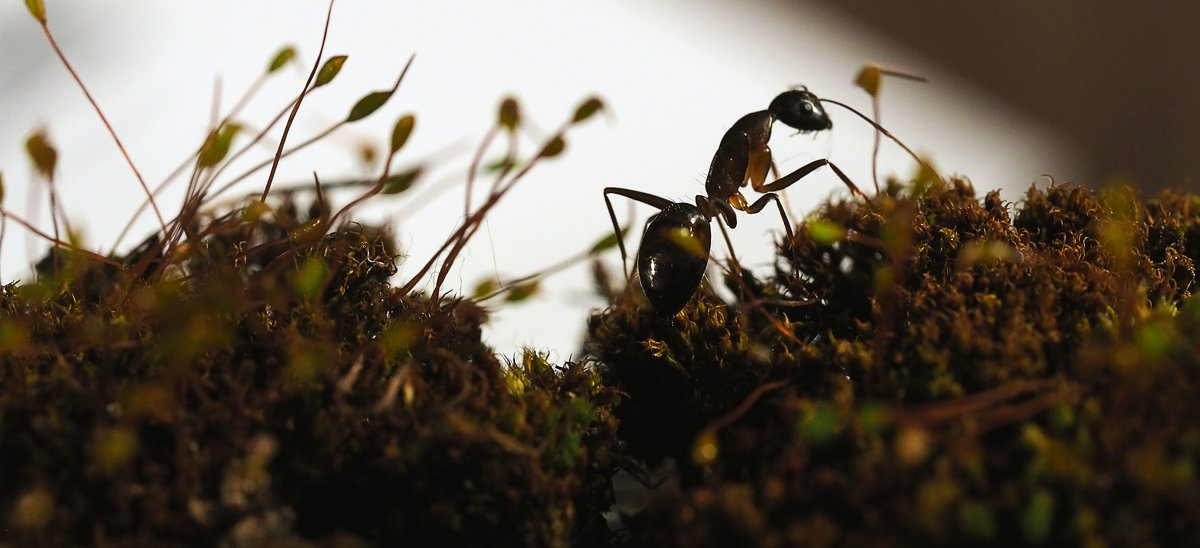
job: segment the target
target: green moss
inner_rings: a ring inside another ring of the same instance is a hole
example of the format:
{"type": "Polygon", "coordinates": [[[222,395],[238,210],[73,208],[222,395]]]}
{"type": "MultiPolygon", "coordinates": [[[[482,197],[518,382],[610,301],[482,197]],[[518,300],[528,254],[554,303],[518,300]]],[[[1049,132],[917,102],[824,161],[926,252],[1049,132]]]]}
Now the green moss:
{"type": "Polygon", "coordinates": [[[893,183],[879,196],[827,203],[796,231],[797,239],[781,242],[774,276],[727,283],[738,299],[723,303],[705,288],[675,319],[657,318],[634,288],[591,319],[588,349],[603,363],[605,380],[629,396],[614,410],[629,451],[646,462],[676,459],[680,489],[657,492],[630,532],[633,545],[717,546],[732,538],[740,545],[1068,544],[1159,545],[1200,543],[1200,485],[1196,483],[1195,417],[1200,415],[1194,263],[1200,256],[1200,209],[1194,196],[1172,191],[1144,204],[1125,188],[1096,193],[1075,185],[1031,188],[1019,204],[1004,203],[994,192],[978,200],[968,183],[954,180],[907,187],[893,183]],[[761,526],[732,535],[726,527],[750,512],[761,526]],[[706,459],[689,451],[703,441],[706,459]]]}
{"type": "MultiPolygon", "coordinates": [[[[234,146],[240,125],[226,119],[198,151],[184,206],[161,230],[124,255],[103,256],[44,235],[54,245],[36,267],[35,281],[0,287],[0,505],[7,543],[24,546],[118,545],[123,546],[289,545],[603,546],[610,537],[603,515],[612,504],[617,392],[603,384],[596,369],[582,362],[555,364],[532,352],[506,365],[480,337],[488,313],[476,302],[440,290],[440,277],[430,297],[414,289],[438,259],[445,273],[494,205],[540,160],[562,152],[566,130],[602,108],[593,98],[542,145],[542,154],[521,159],[521,171],[496,173],[488,195],[412,280],[400,287],[391,283],[401,257],[386,227],[357,224],[342,214],[375,195],[400,193],[412,186],[423,166],[362,181],[284,187],[235,207],[213,206],[215,174],[255,143],[234,146]],[[358,189],[358,196],[336,213],[324,194],[331,187],[358,189]]],[[[518,104],[508,99],[480,155],[505,126],[511,155],[517,157],[518,104]]],[[[347,121],[361,119],[383,106],[402,79],[391,90],[368,94],[353,107],[347,121]]],[[[413,133],[415,116],[404,115],[393,130],[387,164],[413,133]]],[[[31,156],[49,179],[56,152],[43,135],[31,156]]],[[[328,58],[315,87],[330,82],[345,58],[328,58]]],[[[270,62],[268,75],[295,56],[287,47],[270,62]]],[[[537,277],[529,277],[523,290],[528,295],[537,277]]],[[[0,223],[17,217],[5,208],[0,223]]]]}
{"type": "Polygon", "coordinates": [[[573,537],[606,539],[600,513],[610,502],[600,484],[607,482],[614,421],[607,411],[615,396],[582,363],[555,367],[534,354],[505,368],[479,338],[485,313],[471,301],[450,299],[432,311],[423,297],[403,295],[388,283],[396,258],[386,232],[351,224],[306,245],[284,246],[238,257],[228,254],[252,230],[268,232],[279,228],[262,221],[205,241],[211,260],[185,281],[165,278],[153,284],[130,281],[124,298],[96,295],[109,306],[87,306],[74,297],[80,281],[103,275],[103,264],[82,265],[63,291],[53,293],[11,284],[0,295],[0,316],[6,326],[20,326],[29,336],[8,336],[0,376],[4,389],[0,436],[1,484],[12,486],[0,507],[33,515],[14,537],[52,544],[88,543],[98,534],[109,540],[153,538],[162,544],[212,543],[241,535],[268,519],[284,520],[267,537],[325,538],[340,532],[378,543],[445,541],[466,545],[568,545],[573,537]]]}

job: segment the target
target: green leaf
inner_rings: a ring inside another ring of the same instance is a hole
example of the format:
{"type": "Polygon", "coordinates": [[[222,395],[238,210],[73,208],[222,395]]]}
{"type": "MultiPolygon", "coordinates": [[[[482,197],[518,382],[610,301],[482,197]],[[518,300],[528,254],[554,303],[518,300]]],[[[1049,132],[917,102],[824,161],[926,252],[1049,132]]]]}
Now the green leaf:
{"type": "Polygon", "coordinates": [[[289,346],[287,350],[288,358],[288,378],[283,390],[296,391],[313,388],[330,361],[328,354],[321,348],[310,343],[289,346]]]}
{"type": "Polygon", "coordinates": [[[501,103],[498,113],[498,124],[511,132],[515,131],[520,122],[520,111],[518,103],[515,98],[507,97],[501,103]]]}
{"type": "Polygon", "coordinates": [[[281,69],[293,60],[297,54],[294,46],[288,45],[278,51],[270,62],[267,70],[267,74],[273,73],[281,69]]]}
{"type": "Polygon", "coordinates": [[[485,279],[475,284],[472,292],[473,298],[477,300],[481,299],[490,295],[499,289],[499,285],[494,279],[485,279]]]}
{"type": "Polygon", "coordinates": [[[377,110],[385,104],[392,95],[394,91],[390,90],[388,91],[380,91],[369,93],[358,101],[352,108],[346,119],[346,122],[353,122],[365,118],[377,110]]]}
{"type": "Polygon", "coordinates": [[[838,432],[840,418],[836,409],[832,404],[825,402],[817,402],[806,412],[798,425],[801,433],[805,440],[813,444],[820,445],[828,442],[834,438],[838,432]]]}
{"type": "Polygon", "coordinates": [[[227,155],[233,139],[241,129],[241,125],[234,123],[226,123],[209,134],[200,150],[197,161],[198,168],[204,168],[211,167],[221,162],[227,155]]]}
{"type": "Polygon", "coordinates": [[[391,152],[395,152],[402,148],[410,136],[414,128],[415,122],[415,117],[411,114],[407,114],[399,119],[396,123],[393,130],[391,138],[391,152]]]}
{"type": "Polygon", "coordinates": [[[540,154],[541,157],[546,158],[551,158],[557,156],[563,152],[565,148],[565,141],[561,135],[557,135],[545,144],[540,154]]]}
{"type": "Polygon", "coordinates": [[[302,247],[314,244],[324,236],[327,230],[326,225],[321,217],[317,217],[309,220],[295,229],[291,231],[290,239],[297,245],[302,247]]]}
{"type": "Polygon", "coordinates": [[[38,21],[44,25],[46,22],[46,17],[44,5],[42,0],[25,0],[25,3],[29,11],[38,21]]]}
{"type": "Polygon", "coordinates": [[[828,246],[843,239],[846,235],[846,229],[837,223],[823,219],[817,219],[808,223],[808,230],[809,236],[816,244],[828,246]]]}
{"type": "Polygon", "coordinates": [[[2,172],[0,172],[0,204],[4,203],[3,202],[4,196],[4,192],[3,177],[2,172]]]}
{"type": "Polygon", "coordinates": [[[968,500],[957,503],[958,522],[965,535],[978,539],[994,539],[996,534],[996,520],[992,506],[985,502],[968,500]]]}
{"type": "Polygon", "coordinates": [[[518,164],[518,160],[510,155],[508,155],[491,162],[487,163],[484,167],[483,171],[486,173],[494,173],[506,170],[514,169],[518,164]]]}
{"type": "Polygon", "coordinates": [[[53,179],[57,158],[57,152],[49,142],[43,130],[38,130],[26,140],[26,149],[37,171],[44,177],[49,180],[53,179]]]}
{"type": "Polygon", "coordinates": [[[422,167],[417,167],[409,170],[388,176],[384,183],[381,194],[397,194],[405,191],[409,189],[420,175],[422,171],[422,167]]]}
{"type": "Polygon", "coordinates": [[[317,73],[312,89],[315,89],[329,83],[338,75],[347,58],[347,55],[339,55],[328,58],[317,73]]]}
{"type": "MultiPolygon", "coordinates": [[[[589,254],[596,254],[606,250],[612,249],[618,245],[618,234],[614,232],[607,235],[596,242],[590,249],[589,254]]],[[[622,228],[620,236],[623,236],[627,234],[627,228],[622,228]]]]}
{"type": "Polygon", "coordinates": [[[603,102],[599,99],[595,97],[591,97],[585,101],[576,109],[572,123],[576,124],[584,121],[591,117],[597,112],[604,108],[603,102]]]}
{"type": "Polygon", "coordinates": [[[423,333],[423,328],[421,324],[415,321],[392,322],[378,337],[380,348],[384,356],[403,355],[409,353],[415,345],[419,343],[423,333]]]}
{"type": "Polygon", "coordinates": [[[328,271],[328,266],[322,258],[314,256],[307,259],[300,267],[297,271],[292,281],[294,289],[304,298],[312,298],[321,289],[328,271]]]}
{"type": "Polygon", "coordinates": [[[508,292],[505,298],[505,302],[512,303],[521,302],[536,294],[539,289],[539,284],[536,280],[530,282],[512,287],[508,292]]]}
{"type": "Polygon", "coordinates": [[[0,351],[6,352],[14,350],[24,346],[29,343],[29,335],[28,330],[24,324],[16,320],[10,319],[0,319],[0,351]]]}
{"type": "Polygon", "coordinates": [[[1042,543],[1047,539],[1053,530],[1053,523],[1057,502],[1054,493],[1043,488],[1034,492],[1021,517],[1021,526],[1025,540],[1032,543],[1042,543]]]}
{"type": "Polygon", "coordinates": [[[243,219],[247,222],[253,223],[271,213],[271,208],[264,202],[255,200],[249,203],[243,210],[243,219]]]}

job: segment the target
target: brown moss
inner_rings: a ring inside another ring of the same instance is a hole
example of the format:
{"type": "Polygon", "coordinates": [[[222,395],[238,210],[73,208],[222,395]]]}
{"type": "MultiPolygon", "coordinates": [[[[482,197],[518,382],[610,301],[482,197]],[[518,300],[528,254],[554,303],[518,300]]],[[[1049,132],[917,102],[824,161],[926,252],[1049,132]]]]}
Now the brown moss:
{"type": "Polygon", "coordinates": [[[1195,285],[1200,199],[1177,191],[1143,204],[1127,189],[1094,192],[1068,184],[1030,189],[1020,204],[1004,204],[994,192],[979,200],[967,182],[895,184],[876,197],[828,203],[798,228],[796,240],[781,242],[775,277],[729,284],[739,299],[725,304],[705,290],[675,319],[659,319],[632,290],[591,320],[589,349],[603,362],[607,381],[629,396],[616,408],[621,436],[644,461],[677,458],[679,487],[657,491],[645,511],[631,522],[631,544],[686,546],[1055,544],[1167,545],[1200,542],[1200,487],[1195,474],[1200,451],[1194,417],[1200,416],[1195,285]],[[784,301],[816,296],[806,307],[784,301]]]}
{"type": "MultiPolygon", "coordinates": [[[[287,221],[296,209],[284,203],[274,220],[243,221],[225,215],[198,224],[201,246],[158,277],[140,280],[108,265],[64,254],[62,275],[26,285],[8,284],[0,295],[0,322],[5,332],[0,360],[0,481],[0,512],[10,517],[10,538],[23,544],[64,545],[99,543],[185,545],[249,542],[423,544],[547,546],[603,544],[608,536],[601,514],[612,503],[607,486],[615,424],[609,412],[614,396],[588,367],[578,363],[554,367],[535,354],[506,367],[480,339],[486,313],[472,301],[447,298],[434,308],[420,295],[405,295],[389,283],[397,258],[387,231],[349,223],[316,238],[296,237],[309,220],[287,221]]],[[[140,250],[117,260],[130,265],[142,257],[140,250]]]]}

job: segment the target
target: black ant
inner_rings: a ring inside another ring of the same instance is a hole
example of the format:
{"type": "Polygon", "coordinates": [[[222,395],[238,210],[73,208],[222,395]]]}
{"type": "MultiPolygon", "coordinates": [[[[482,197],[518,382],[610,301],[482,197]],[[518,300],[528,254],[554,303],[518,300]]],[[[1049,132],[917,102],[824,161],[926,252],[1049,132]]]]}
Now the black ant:
{"type": "Polygon", "coordinates": [[[790,223],[776,192],[786,188],[820,167],[827,166],[856,194],[863,195],[856,185],[835,165],[826,159],[815,160],[772,182],[765,183],[767,173],[774,167],[768,143],[773,123],[778,120],[802,133],[830,130],[832,124],[818,97],[803,87],[783,92],[773,100],[767,110],[753,112],[742,117],[726,132],[712,160],[706,181],[707,196],[696,195],[695,204],[676,202],[644,192],[616,187],[605,188],[604,195],[624,262],[627,254],[609,195],[614,194],[644,203],[661,210],[647,221],[636,262],[643,291],[660,316],[674,316],[691,299],[706,269],[711,243],[711,220],[719,215],[731,229],[737,226],[735,210],[758,214],[772,200],[777,205],[789,239],[794,238],[790,223]],[[763,196],[749,204],[740,189],[748,184],[763,196]]]}

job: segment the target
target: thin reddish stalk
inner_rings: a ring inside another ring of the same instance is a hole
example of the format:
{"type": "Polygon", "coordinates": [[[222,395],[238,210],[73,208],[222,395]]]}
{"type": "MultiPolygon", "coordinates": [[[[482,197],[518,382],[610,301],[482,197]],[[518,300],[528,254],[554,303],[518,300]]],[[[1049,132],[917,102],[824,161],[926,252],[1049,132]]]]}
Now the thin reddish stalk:
{"type": "Polygon", "coordinates": [[[79,247],[70,243],[61,240],[43,232],[24,219],[1,207],[0,208],[0,241],[3,237],[3,220],[10,218],[25,228],[31,233],[48,241],[58,246],[64,247],[88,257],[124,270],[128,270],[127,266],[109,258],[79,247]]]}
{"type": "Polygon", "coordinates": [[[285,125],[283,134],[280,140],[267,182],[259,200],[265,202],[268,195],[279,163],[281,159],[286,140],[295,117],[304,98],[320,66],[329,28],[334,0],[330,0],[325,25],[319,50],[309,76],[294,105],[285,125]]]}
{"type": "Polygon", "coordinates": [[[144,179],[137,168],[111,125],[81,79],[73,69],[51,34],[45,21],[40,21],[41,25],[45,35],[56,54],[78,85],[99,116],[142,187],[160,223],[161,230],[166,233],[166,224],[149,188],[144,179]]]}

